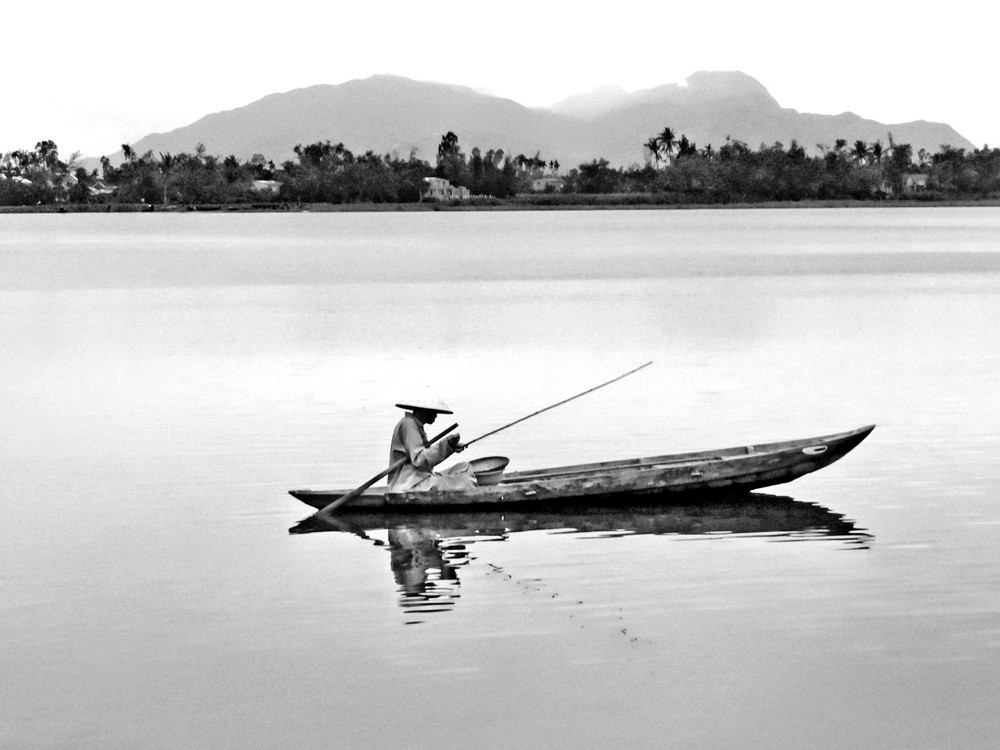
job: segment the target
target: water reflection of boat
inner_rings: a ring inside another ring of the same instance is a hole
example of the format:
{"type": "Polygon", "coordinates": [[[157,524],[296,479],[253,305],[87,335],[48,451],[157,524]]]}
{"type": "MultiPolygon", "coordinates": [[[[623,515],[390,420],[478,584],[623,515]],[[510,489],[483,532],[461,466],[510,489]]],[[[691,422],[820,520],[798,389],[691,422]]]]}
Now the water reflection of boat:
{"type": "Polygon", "coordinates": [[[439,538],[488,536],[495,538],[521,532],[545,530],[568,530],[580,533],[633,534],[774,534],[848,537],[857,533],[853,522],[821,506],[784,497],[758,493],[749,493],[735,498],[650,506],[578,506],[571,510],[558,506],[534,506],[530,509],[481,511],[409,510],[402,512],[353,510],[346,508],[337,514],[328,530],[363,534],[376,529],[410,529],[439,538]]]}
{"type": "Polygon", "coordinates": [[[470,561],[469,546],[482,541],[505,541],[515,534],[534,531],[540,532],[590,534],[610,538],[632,535],[707,535],[734,538],[759,536],[771,540],[837,539],[855,548],[864,547],[870,536],[857,528],[854,522],[821,506],[771,494],[751,493],[726,499],[652,506],[601,506],[579,507],[569,512],[560,507],[510,511],[408,511],[400,513],[343,509],[326,526],[309,525],[309,531],[325,530],[353,534],[389,549],[391,568],[400,594],[400,606],[417,622],[422,614],[450,610],[459,598],[459,569],[470,561]],[[387,531],[387,539],[377,538],[387,531]]]}
{"type": "MultiPolygon", "coordinates": [[[[712,493],[737,493],[788,482],[833,463],[857,446],[875,427],[871,425],[852,431],[812,438],[708,451],[612,461],[505,473],[498,484],[453,491],[390,491],[385,487],[371,487],[351,500],[350,507],[360,508],[405,509],[427,507],[508,507],[557,501],[568,507],[597,503],[670,503],[679,496],[712,493]]],[[[351,491],[345,489],[329,490],[294,490],[289,493],[310,506],[322,509],[351,491]]]]}

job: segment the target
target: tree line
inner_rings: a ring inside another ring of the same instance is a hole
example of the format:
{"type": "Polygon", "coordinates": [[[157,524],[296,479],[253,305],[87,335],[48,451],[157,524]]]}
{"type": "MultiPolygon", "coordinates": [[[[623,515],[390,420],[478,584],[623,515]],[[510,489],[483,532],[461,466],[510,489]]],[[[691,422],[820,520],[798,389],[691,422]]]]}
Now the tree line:
{"type": "Polygon", "coordinates": [[[543,183],[545,192],[584,196],[613,195],[653,203],[721,203],[849,199],[872,200],[908,196],[907,185],[920,185],[919,197],[941,199],[1000,199],[1000,149],[981,148],[970,151],[943,145],[937,153],[917,152],[888,135],[886,144],[839,139],[831,146],[819,144],[811,156],[796,140],[753,148],[733,138],[716,148],[709,144],[702,148],[668,127],[644,141],[646,163],[614,168],[603,157],[562,172],[559,162],[522,154],[512,155],[499,148],[463,150],[455,132],[443,134],[433,165],[411,153],[404,159],[395,154],[353,153],[342,144],[323,141],[293,147],[295,158],[278,165],[258,153],[246,162],[232,155],[222,158],[207,153],[200,144],[193,153],[138,153],[123,144],[123,160],[118,166],[102,156],[100,169],[87,170],[78,164],[78,153],[63,161],[53,140],[39,141],[34,149],[9,151],[0,157],[0,205],[19,206],[74,204],[161,206],[407,203],[423,201],[427,178],[438,177],[468,189],[473,199],[505,200],[528,192],[543,183]]]}
{"type": "Polygon", "coordinates": [[[642,144],[650,160],[645,166],[613,169],[603,158],[584,164],[568,175],[566,191],[580,193],[643,193],[657,195],[669,202],[712,203],[822,200],[875,200],[918,196],[925,199],[1000,199],[1000,150],[987,147],[970,151],[945,145],[932,155],[923,149],[914,154],[911,144],[897,143],[889,132],[886,143],[857,140],[849,147],[847,139],[837,139],[833,145],[816,144],[817,155],[811,155],[794,139],[787,148],[781,142],[752,149],[745,143],[727,138],[723,146],[700,148],[682,134],[679,139],[669,126],[642,144]]]}

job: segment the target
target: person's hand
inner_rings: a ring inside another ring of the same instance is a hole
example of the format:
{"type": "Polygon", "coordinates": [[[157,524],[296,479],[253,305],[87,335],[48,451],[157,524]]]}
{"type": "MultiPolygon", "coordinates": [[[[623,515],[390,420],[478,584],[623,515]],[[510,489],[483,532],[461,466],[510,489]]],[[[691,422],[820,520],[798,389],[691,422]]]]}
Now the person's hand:
{"type": "Polygon", "coordinates": [[[454,452],[461,452],[465,446],[460,444],[460,433],[454,432],[453,434],[449,435],[447,439],[450,447],[454,452]]]}

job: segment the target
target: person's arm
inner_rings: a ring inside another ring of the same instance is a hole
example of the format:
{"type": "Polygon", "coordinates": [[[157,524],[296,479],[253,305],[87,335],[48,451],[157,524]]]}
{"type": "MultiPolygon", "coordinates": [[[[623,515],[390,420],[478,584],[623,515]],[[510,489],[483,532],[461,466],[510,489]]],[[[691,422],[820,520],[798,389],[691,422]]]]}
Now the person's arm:
{"type": "Polygon", "coordinates": [[[427,448],[424,444],[423,439],[417,426],[411,420],[407,420],[402,425],[401,436],[404,449],[412,465],[419,470],[428,471],[455,452],[455,447],[459,441],[458,433],[451,434],[448,439],[441,440],[427,448]]]}

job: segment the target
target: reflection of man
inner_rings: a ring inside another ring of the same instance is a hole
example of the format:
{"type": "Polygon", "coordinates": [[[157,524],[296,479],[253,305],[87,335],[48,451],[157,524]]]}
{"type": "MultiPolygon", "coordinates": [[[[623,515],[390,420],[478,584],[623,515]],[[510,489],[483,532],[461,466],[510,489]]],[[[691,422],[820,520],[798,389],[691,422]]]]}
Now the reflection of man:
{"type": "Polygon", "coordinates": [[[397,527],[389,529],[388,536],[390,551],[390,563],[396,582],[407,596],[426,595],[432,569],[439,571],[439,580],[457,582],[457,571],[446,560],[434,530],[409,527],[397,527]]]}
{"type": "Polygon", "coordinates": [[[423,425],[433,424],[438,414],[453,414],[451,410],[443,401],[432,394],[426,393],[421,396],[395,404],[397,407],[409,410],[395,427],[392,435],[389,462],[393,464],[402,458],[406,459],[402,465],[389,474],[388,485],[391,490],[462,490],[477,486],[469,463],[463,462],[454,465],[441,473],[434,473],[432,469],[453,454],[464,449],[457,432],[430,446],[423,425]]]}
{"type": "Polygon", "coordinates": [[[448,559],[451,549],[446,545],[443,549],[435,530],[406,527],[388,529],[391,568],[401,595],[399,603],[411,619],[406,624],[415,624],[422,621],[421,616],[435,612],[450,611],[459,598],[459,581],[456,567],[448,559]]]}

